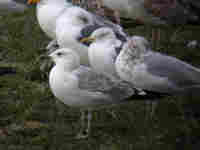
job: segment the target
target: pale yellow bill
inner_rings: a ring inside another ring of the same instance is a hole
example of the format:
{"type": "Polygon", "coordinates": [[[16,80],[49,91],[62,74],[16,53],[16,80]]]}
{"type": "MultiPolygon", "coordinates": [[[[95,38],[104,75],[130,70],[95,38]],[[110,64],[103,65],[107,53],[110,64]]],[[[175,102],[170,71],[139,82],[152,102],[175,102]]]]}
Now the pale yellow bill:
{"type": "Polygon", "coordinates": [[[82,43],[89,42],[93,42],[95,39],[96,38],[86,37],[84,38],[83,38],[79,41],[82,43]]]}
{"type": "Polygon", "coordinates": [[[28,2],[28,4],[32,4],[40,2],[40,0],[28,0],[27,4],[28,2]]]}

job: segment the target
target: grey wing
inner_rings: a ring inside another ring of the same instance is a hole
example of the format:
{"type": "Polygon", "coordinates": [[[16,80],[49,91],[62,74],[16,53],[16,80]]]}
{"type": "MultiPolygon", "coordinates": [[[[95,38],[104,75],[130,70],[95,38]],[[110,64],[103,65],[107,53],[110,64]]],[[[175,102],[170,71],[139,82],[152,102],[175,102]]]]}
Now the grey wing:
{"type": "Polygon", "coordinates": [[[166,78],[169,83],[172,87],[170,88],[187,88],[191,86],[195,86],[200,84],[200,70],[182,61],[177,59],[174,57],[163,55],[159,53],[154,53],[152,52],[151,54],[144,57],[144,62],[147,67],[147,71],[151,74],[155,76],[166,78]]]}
{"type": "Polygon", "coordinates": [[[92,70],[92,69],[87,67],[81,66],[81,67],[72,73],[78,77],[79,83],[79,88],[85,90],[93,92],[101,92],[105,94],[110,96],[112,99],[121,100],[129,97],[135,93],[135,90],[132,85],[124,81],[120,81],[120,80],[115,78],[111,78],[102,74],[98,74],[93,71],[92,70]]]}

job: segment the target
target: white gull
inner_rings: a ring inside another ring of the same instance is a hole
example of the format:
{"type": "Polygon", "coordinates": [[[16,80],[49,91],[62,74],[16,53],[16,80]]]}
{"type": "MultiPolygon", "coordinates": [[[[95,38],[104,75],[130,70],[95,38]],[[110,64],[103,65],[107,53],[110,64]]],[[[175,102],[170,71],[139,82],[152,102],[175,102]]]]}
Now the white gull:
{"type": "MultiPolygon", "coordinates": [[[[63,48],[55,51],[49,55],[55,63],[55,65],[50,72],[49,81],[50,87],[55,97],[56,97],[60,100],[65,104],[69,106],[82,108],[83,109],[87,109],[102,105],[106,106],[112,104],[117,104],[129,101],[130,100],[134,100],[134,98],[144,99],[146,97],[142,95],[138,95],[137,90],[130,84],[126,82],[119,79],[115,80],[102,74],[98,74],[90,68],[85,66],[80,65],[79,55],[73,50],[65,48],[63,48]]],[[[85,137],[89,131],[90,127],[90,121],[91,117],[90,112],[88,118],[88,123],[85,137]]],[[[83,132],[79,134],[84,135],[83,132]]]]}

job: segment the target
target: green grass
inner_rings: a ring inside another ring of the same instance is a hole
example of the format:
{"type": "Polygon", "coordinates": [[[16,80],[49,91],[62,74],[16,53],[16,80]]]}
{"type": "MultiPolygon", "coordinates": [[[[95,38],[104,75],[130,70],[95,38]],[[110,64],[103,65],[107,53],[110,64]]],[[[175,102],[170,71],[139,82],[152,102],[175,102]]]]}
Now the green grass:
{"type": "MultiPolygon", "coordinates": [[[[199,114],[199,103],[198,98],[184,97],[165,99],[160,100],[156,109],[155,115],[151,120],[149,117],[149,112],[145,107],[145,102],[138,101],[118,106],[112,106],[108,109],[104,108],[103,109],[94,111],[93,115],[91,136],[87,139],[78,140],[74,138],[78,132],[80,127],[80,120],[79,122],[80,113],[78,109],[68,107],[58,102],[52,94],[48,86],[48,79],[45,73],[40,71],[40,66],[43,61],[36,58],[45,52],[44,48],[48,44],[49,40],[40,29],[37,23],[34,10],[30,10],[24,14],[11,15],[0,18],[0,66],[11,66],[17,68],[17,74],[1,76],[0,79],[0,149],[5,150],[43,150],[45,149],[56,150],[130,150],[135,149],[139,150],[156,149],[170,150],[177,149],[199,149],[200,143],[200,128],[198,118],[188,115],[192,113],[196,115],[199,114]],[[114,119],[109,111],[115,113],[117,117],[114,119]]],[[[186,43],[191,40],[200,40],[200,27],[196,26],[185,26],[182,28],[176,28],[170,27],[162,30],[167,30],[160,43],[156,46],[155,50],[175,56],[196,66],[200,66],[200,49],[190,49],[186,47],[186,43]]],[[[132,35],[142,35],[150,40],[152,27],[144,26],[140,26],[127,30],[132,35]]]]}

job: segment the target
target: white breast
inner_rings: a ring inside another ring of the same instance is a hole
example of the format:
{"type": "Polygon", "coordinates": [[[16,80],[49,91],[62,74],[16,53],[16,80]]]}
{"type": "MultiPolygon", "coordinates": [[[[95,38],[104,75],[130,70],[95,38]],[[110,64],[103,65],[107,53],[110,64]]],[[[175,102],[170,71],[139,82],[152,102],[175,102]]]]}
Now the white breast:
{"type": "Polygon", "coordinates": [[[103,41],[103,44],[101,44],[101,42],[94,43],[90,46],[88,51],[89,55],[90,64],[95,71],[95,72],[102,73],[109,75],[116,75],[114,60],[115,61],[114,59],[116,55],[116,53],[114,47],[110,46],[110,42],[108,41],[103,41]]]}

